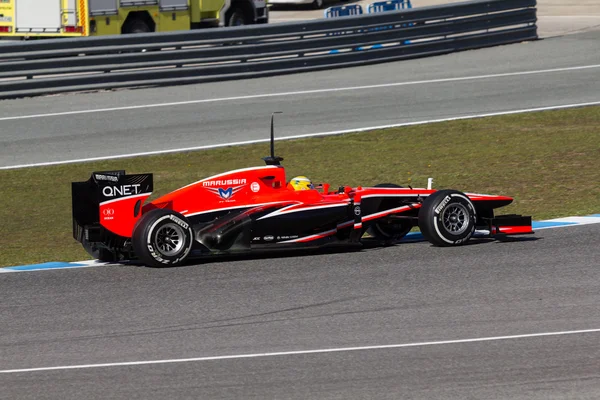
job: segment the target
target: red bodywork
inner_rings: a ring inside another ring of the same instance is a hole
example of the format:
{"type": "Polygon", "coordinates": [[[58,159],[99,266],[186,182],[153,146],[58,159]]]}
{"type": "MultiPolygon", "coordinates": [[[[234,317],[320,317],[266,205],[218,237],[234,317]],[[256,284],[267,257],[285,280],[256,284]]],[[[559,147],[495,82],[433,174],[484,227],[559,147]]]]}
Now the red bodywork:
{"type": "MultiPolygon", "coordinates": [[[[191,217],[218,211],[242,209],[252,207],[254,212],[278,206],[276,213],[291,213],[323,208],[343,206],[350,204],[359,205],[362,199],[395,197],[416,200],[409,204],[365,215],[355,220],[343,222],[339,228],[346,228],[351,225],[356,229],[362,229],[363,223],[416,210],[421,207],[420,199],[437,191],[432,189],[412,188],[343,187],[343,191],[329,192],[329,184],[323,184],[322,189],[296,191],[287,184],[284,167],[272,165],[265,166],[236,170],[202,179],[165,195],[142,206],[142,212],[135,217],[131,211],[137,201],[144,202],[152,193],[134,193],[129,196],[100,203],[100,224],[111,232],[124,237],[131,237],[135,223],[145,213],[156,208],[166,208],[178,212],[187,217],[191,217]]],[[[491,209],[507,205],[513,201],[512,197],[470,193],[466,193],[477,208],[491,209]]],[[[515,227],[505,226],[491,233],[532,233],[531,227],[519,226],[515,227]]],[[[306,242],[335,234],[337,230],[330,230],[295,239],[299,242],[306,242]]]]}

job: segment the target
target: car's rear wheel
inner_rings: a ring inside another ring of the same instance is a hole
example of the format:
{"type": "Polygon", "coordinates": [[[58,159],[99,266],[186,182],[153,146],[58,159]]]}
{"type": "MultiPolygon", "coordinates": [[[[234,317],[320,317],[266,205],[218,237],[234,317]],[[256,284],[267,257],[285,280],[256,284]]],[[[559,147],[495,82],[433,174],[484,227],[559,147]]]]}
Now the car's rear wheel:
{"type": "Polygon", "coordinates": [[[175,266],[183,263],[190,253],[193,243],[193,231],[191,226],[185,217],[179,213],[170,210],[162,209],[156,209],[150,211],[142,216],[135,226],[132,239],[132,243],[135,254],[145,265],[156,267],[175,266]]]}
{"type": "Polygon", "coordinates": [[[418,221],[419,227],[425,239],[437,246],[454,246],[466,243],[472,236],[475,230],[476,212],[474,205],[464,193],[454,190],[441,190],[432,194],[424,201],[419,213],[418,221]]]}
{"type": "MultiPolygon", "coordinates": [[[[378,240],[388,242],[394,242],[398,241],[408,234],[412,228],[413,224],[408,221],[398,220],[392,221],[386,220],[384,221],[377,221],[371,224],[367,229],[368,234],[378,240]]],[[[382,183],[374,186],[375,187],[390,188],[402,188],[402,186],[391,183],[382,183]]]]}

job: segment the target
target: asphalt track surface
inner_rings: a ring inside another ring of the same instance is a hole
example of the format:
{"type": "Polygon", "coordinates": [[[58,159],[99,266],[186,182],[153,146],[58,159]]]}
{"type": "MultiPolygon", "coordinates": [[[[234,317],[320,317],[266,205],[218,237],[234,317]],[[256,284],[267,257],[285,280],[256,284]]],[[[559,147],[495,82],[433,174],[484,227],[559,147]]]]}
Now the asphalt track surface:
{"type": "Polygon", "coordinates": [[[57,96],[3,101],[0,108],[0,167],[184,148],[267,138],[270,112],[278,110],[283,111],[277,120],[277,133],[279,137],[364,128],[369,127],[542,107],[547,107],[600,101],[600,30],[585,33],[460,53],[363,67],[198,85],[57,96]],[[81,111],[77,114],[28,117],[34,115],[81,111]],[[166,103],[178,103],[165,106],[146,106],[166,103]],[[94,111],[107,108],[119,108],[111,111],[94,111]]]}
{"type": "Polygon", "coordinates": [[[426,241],[345,253],[295,255],[291,257],[238,259],[167,269],[122,266],[1,274],[0,398],[7,399],[182,399],[186,398],[333,399],[597,399],[600,394],[600,272],[598,261],[599,224],[537,231],[534,239],[524,237],[508,242],[475,241],[470,245],[454,248],[433,248],[426,241]],[[149,365],[111,365],[98,367],[16,372],[6,370],[146,361],[159,361],[149,365]],[[390,348],[332,351],[327,349],[396,345],[390,348]],[[217,359],[167,363],[163,360],[185,359],[210,356],[217,359]],[[243,355],[292,351],[297,353],[239,358],[243,355]],[[513,335],[532,335],[523,337],[496,338],[513,335]],[[320,353],[306,353],[310,350],[326,350],[320,353]]]}

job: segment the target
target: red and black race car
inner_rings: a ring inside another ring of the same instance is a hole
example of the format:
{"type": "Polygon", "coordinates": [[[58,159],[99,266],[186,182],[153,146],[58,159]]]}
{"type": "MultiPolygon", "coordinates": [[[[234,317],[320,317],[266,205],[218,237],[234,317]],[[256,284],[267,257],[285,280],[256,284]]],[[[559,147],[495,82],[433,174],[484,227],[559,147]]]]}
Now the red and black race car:
{"type": "Polygon", "coordinates": [[[491,237],[532,233],[531,217],[518,215],[494,216],[494,209],[508,205],[513,201],[511,197],[399,186],[392,184],[382,184],[371,187],[355,187],[343,186],[331,191],[328,183],[309,190],[296,190],[288,184],[281,158],[274,155],[273,120],[271,116],[271,155],[263,159],[267,165],[230,171],[199,180],[145,204],[153,189],[153,174],[128,175],[123,171],[94,172],[88,181],[72,183],[73,235],[94,258],[104,261],[136,260],[146,265],[157,267],[179,265],[190,259],[227,254],[236,254],[260,251],[323,247],[334,245],[362,245],[364,235],[385,245],[398,241],[414,227],[418,227],[426,240],[437,246],[453,246],[465,244],[478,229],[491,237]]]}

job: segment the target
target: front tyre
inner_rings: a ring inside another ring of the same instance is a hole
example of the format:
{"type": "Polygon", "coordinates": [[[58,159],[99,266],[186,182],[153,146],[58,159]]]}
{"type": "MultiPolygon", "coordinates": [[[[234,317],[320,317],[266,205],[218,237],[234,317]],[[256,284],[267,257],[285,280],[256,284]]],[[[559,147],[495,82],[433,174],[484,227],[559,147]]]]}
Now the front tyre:
{"type": "Polygon", "coordinates": [[[156,267],[176,266],[182,264],[190,253],[193,243],[193,231],[191,226],[187,220],[182,214],[166,209],[154,209],[143,215],[137,223],[134,229],[132,239],[132,243],[135,254],[145,265],[156,267]]]}
{"type": "Polygon", "coordinates": [[[472,236],[475,230],[476,213],[475,208],[470,200],[464,193],[454,190],[441,190],[432,194],[424,201],[419,214],[418,221],[419,227],[424,237],[432,244],[438,246],[454,246],[466,243],[472,236]]]}

